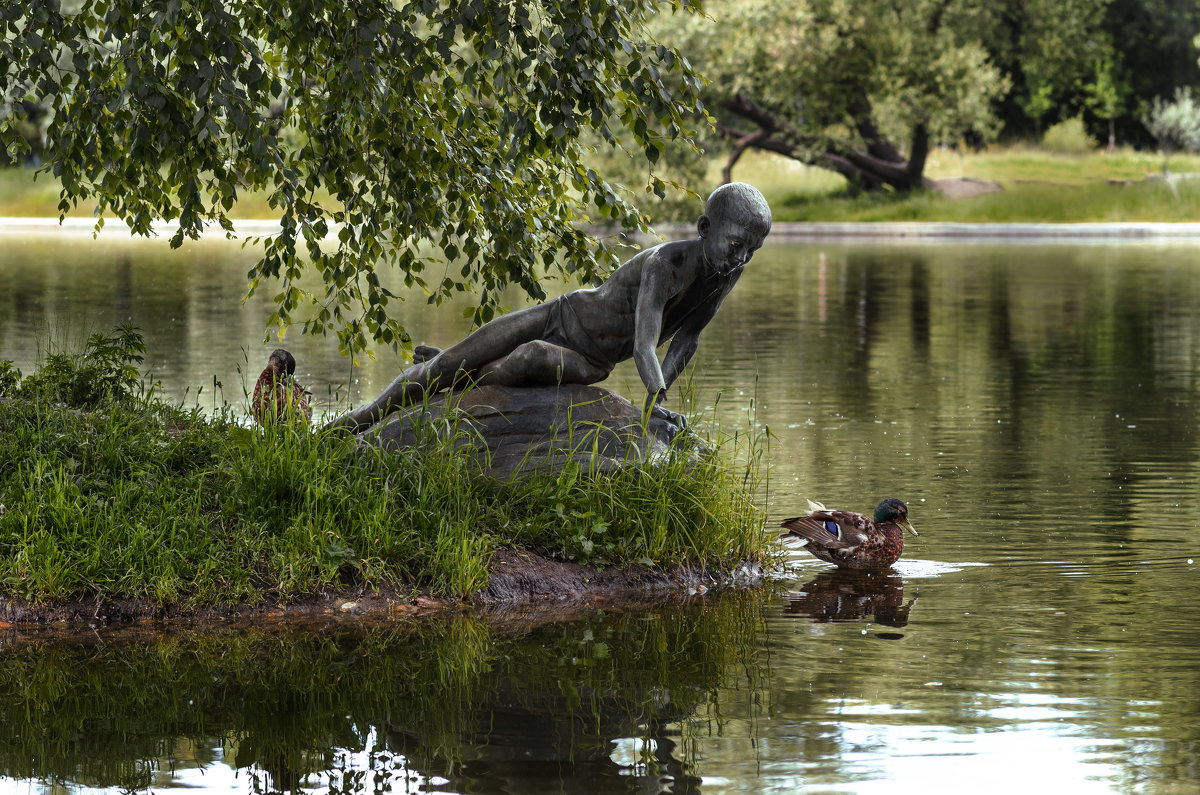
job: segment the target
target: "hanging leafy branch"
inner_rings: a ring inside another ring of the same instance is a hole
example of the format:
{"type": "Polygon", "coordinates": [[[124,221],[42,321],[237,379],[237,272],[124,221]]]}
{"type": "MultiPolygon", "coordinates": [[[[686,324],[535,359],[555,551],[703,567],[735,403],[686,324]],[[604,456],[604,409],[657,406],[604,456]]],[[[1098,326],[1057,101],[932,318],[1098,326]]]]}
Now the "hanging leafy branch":
{"type": "MultiPolygon", "coordinates": [[[[542,267],[590,280],[612,255],[579,227],[589,213],[630,226],[645,225],[645,218],[585,162],[587,139],[625,146],[654,163],[671,139],[689,140],[700,82],[682,54],[651,39],[645,25],[656,13],[697,11],[700,0],[511,0],[396,0],[83,0],[0,3],[0,134],[10,161],[28,152],[29,143],[18,131],[25,106],[50,107],[43,167],[62,181],[61,213],[87,201],[146,236],[157,218],[177,225],[171,244],[177,247],[212,223],[231,233],[235,202],[245,191],[265,190],[280,219],[280,233],[259,239],[263,255],[249,272],[249,292],[279,280],[270,327],[301,323],[304,333],[335,331],[343,352],[363,351],[370,341],[407,346],[410,338],[388,310],[395,299],[380,275],[394,266],[406,285],[424,288],[433,304],[460,292],[478,293],[477,323],[491,318],[501,289],[513,283],[540,299],[542,267]],[[311,267],[322,285],[310,294],[300,283],[311,267]]],[[[665,185],[652,172],[647,189],[661,194],[665,185]]]]}

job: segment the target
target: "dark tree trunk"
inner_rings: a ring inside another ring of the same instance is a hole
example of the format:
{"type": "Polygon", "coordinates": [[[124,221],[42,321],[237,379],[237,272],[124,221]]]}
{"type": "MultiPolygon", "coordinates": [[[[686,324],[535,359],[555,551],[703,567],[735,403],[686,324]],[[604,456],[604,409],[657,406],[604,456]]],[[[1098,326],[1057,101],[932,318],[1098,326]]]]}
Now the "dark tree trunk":
{"type": "Polygon", "coordinates": [[[747,149],[754,148],[772,152],[837,172],[857,188],[872,191],[890,188],[900,193],[933,184],[923,176],[929,145],[928,130],[921,124],[914,130],[907,160],[899,151],[878,129],[873,120],[870,105],[864,101],[855,111],[854,125],[865,146],[861,149],[825,145],[823,152],[814,139],[740,92],[726,103],[726,108],[737,118],[753,124],[757,129],[747,130],[728,125],[718,125],[718,130],[736,143],[723,170],[724,181],[732,181],[732,167],[747,149]]]}
{"type": "Polygon", "coordinates": [[[738,138],[723,170],[723,184],[728,184],[732,182],[732,169],[736,163],[747,149],[756,145],[769,136],[764,130],[760,130],[748,135],[738,138]]]}

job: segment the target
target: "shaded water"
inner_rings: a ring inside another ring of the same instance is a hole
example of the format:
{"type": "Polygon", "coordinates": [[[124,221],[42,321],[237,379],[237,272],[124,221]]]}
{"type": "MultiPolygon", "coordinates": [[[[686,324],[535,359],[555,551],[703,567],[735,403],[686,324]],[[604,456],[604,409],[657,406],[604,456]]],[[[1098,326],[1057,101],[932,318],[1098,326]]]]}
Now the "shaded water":
{"type": "MultiPolygon", "coordinates": [[[[773,589],[677,607],[537,627],[465,618],[416,630],[267,631],[7,648],[0,664],[0,776],[19,792],[59,783],[80,788],[336,789],[340,791],[793,791],[962,790],[1193,792],[1200,775],[1200,539],[1200,440],[1197,436],[1200,273],[1195,245],[856,244],[772,244],[762,250],[702,340],[693,392],[726,427],[772,430],[772,474],[764,501],[771,522],[802,511],[805,497],[864,511],[886,495],[906,499],[919,532],[888,576],[845,577],[796,552],[773,589]]],[[[197,244],[182,261],[157,244],[0,238],[0,356],[30,370],[40,339],[73,338],[131,319],[148,333],[148,362],[170,396],[209,402],[214,376],[232,404],[262,366],[264,303],[238,304],[250,255],[224,242],[197,244]]],[[[322,398],[339,382],[352,400],[374,395],[397,371],[392,358],[349,371],[328,340],[288,337],[305,382],[322,398]]],[[[417,302],[403,312],[417,340],[445,344],[465,330],[456,308],[431,310],[417,302]]],[[[625,367],[614,378],[616,389],[637,397],[636,373],[625,367]]]]}

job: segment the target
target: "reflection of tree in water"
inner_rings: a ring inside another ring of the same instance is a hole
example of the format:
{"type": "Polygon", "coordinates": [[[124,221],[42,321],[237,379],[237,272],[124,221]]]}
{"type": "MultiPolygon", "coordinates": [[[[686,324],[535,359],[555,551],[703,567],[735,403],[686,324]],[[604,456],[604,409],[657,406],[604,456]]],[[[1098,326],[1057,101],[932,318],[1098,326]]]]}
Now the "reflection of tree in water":
{"type": "Polygon", "coordinates": [[[473,709],[459,739],[460,747],[438,751],[418,736],[395,728],[387,733],[388,748],[412,760],[422,760],[422,776],[446,778],[449,789],[475,793],[502,792],[632,793],[659,790],[659,782],[668,782],[672,793],[698,792],[700,779],[692,772],[670,724],[688,718],[704,695],[699,687],[674,700],[668,691],[590,693],[588,714],[575,713],[569,696],[556,688],[532,693],[523,682],[507,679],[496,683],[497,689],[473,709]],[[639,758],[633,766],[614,757],[616,752],[633,748],[639,758]]]}
{"type": "Polygon", "coordinates": [[[49,783],[137,789],[171,785],[175,771],[211,765],[219,752],[256,793],[319,786],[335,791],[383,791],[391,787],[473,791],[656,792],[667,785],[675,792],[698,791],[694,743],[679,729],[738,672],[759,664],[755,652],[761,627],[761,594],[733,594],[703,603],[508,631],[471,616],[386,628],[260,629],[234,633],[157,637],[151,640],[107,638],[105,644],[46,643],[10,649],[0,670],[0,775],[49,783]]]}
{"type": "MultiPolygon", "coordinates": [[[[1117,543],[1137,543],[1135,529],[1163,490],[1180,491],[1188,502],[1181,512],[1195,512],[1195,500],[1170,479],[1200,463],[1200,407],[1195,386],[1200,382],[1200,272],[1181,266],[1179,254],[1143,247],[972,245],[823,245],[777,249],[792,260],[769,277],[739,285],[720,315],[732,323],[733,334],[706,336],[701,354],[716,362],[753,361],[765,346],[773,361],[795,360],[793,367],[761,367],[754,384],[761,399],[796,408],[779,428],[782,449],[796,455],[792,473],[800,483],[853,482],[867,493],[901,484],[926,492],[945,489],[962,505],[1017,504],[1027,513],[1039,501],[1047,512],[1082,509],[1106,520],[1103,531],[1117,543]],[[1064,486],[1037,500],[1027,484],[1046,477],[1064,486]]],[[[773,254],[769,246],[761,255],[764,268],[773,254]]]]}
{"type": "Polygon", "coordinates": [[[876,623],[899,628],[907,625],[909,612],[916,600],[915,596],[905,602],[904,597],[904,582],[900,576],[892,572],[855,571],[839,569],[822,573],[798,589],[787,594],[784,614],[809,617],[818,622],[838,622],[863,620],[873,615],[876,623]]]}
{"type": "Polygon", "coordinates": [[[699,792],[700,780],[693,770],[694,750],[676,726],[687,719],[724,683],[736,664],[752,659],[759,625],[757,595],[732,595],[700,605],[668,608],[650,613],[594,617],[578,622],[551,625],[497,644],[498,657],[480,681],[480,697],[464,709],[451,737],[436,732],[407,716],[399,716],[388,725],[387,745],[419,766],[423,775],[447,779],[449,789],[476,792],[657,792],[667,788],[674,792],[699,792]]]}

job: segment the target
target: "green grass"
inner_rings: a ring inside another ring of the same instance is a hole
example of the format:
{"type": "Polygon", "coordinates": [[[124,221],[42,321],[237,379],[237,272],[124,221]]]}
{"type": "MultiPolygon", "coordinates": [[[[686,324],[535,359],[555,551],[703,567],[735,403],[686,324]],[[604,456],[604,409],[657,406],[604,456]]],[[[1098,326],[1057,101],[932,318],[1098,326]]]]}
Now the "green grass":
{"type": "MultiPolygon", "coordinates": [[[[777,221],[909,221],[1036,222],[1183,221],[1200,219],[1200,196],[1183,182],[1176,195],[1156,177],[1162,174],[1162,155],[1122,149],[1110,154],[1098,151],[1082,155],[1056,154],[1021,144],[963,153],[937,148],[929,156],[926,173],[932,179],[968,177],[999,182],[1005,189],[1002,194],[954,200],[923,191],[909,196],[850,196],[844,180],[831,172],[761,152],[748,152],[735,168],[734,178],[757,185],[770,202],[777,221]]],[[[59,184],[47,174],[34,179],[29,169],[0,169],[0,216],[58,216],[59,184]]],[[[279,215],[268,206],[265,193],[248,193],[241,197],[230,216],[237,218],[270,219],[279,215]]],[[[1200,155],[1173,155],[1170,162],[1174,174],[1200,173],[1200,155]]],[[[707,183],[714,185],[720,180],[722,157],[714,157],[709,166],[707,183]]],[[[70,215],[91,216],[92,208],[82,206],[70,215]]]]}
{"type": "Polygon", "coordinates": [[[21,168],[0,168],[0,217],[57,217],[59,213],[57,208],[59,201],[60,183],[51,176],[43,174],[36,177],[31,169],[21,168]]]}
{"type": "MultiPolygon", "coordinates": [[[[1159,154],[1122,150],[1109,154],[1098,152],[1077,156],[1052,154],[1029,147],[1019,146],[962,154],[939,149],[930,154],[926,174],[933,179],[968,177],[999,182],[1005,191],[966,199],[950,199],[928,191],[906,196],[887,194],[850,196],[843,180],[830,172],[762,153],[748,153],[735,169],[733,177],[759,186],[771,205],[776,221],[1108,222],[1125,221],[1192,221],[1200,219],[1200,192],[1186,179],[1178,181],[1175,193],[1161,180],[1162,158],[1159,154]]],[[[1200,172],[1200,155],[1176,155],[1171,157],[1171,171],[1176,174],[1200,172]]],[[[714,179],[719,178],[719,168],[714,165],[714,179]]]]}
{"type": "Polygon", "coordinates": [[[923,192],[910,196],[888,194],[826,197],[792,196],[771,203],[776,221],[893,221],[1035,223],[1134,222],[1176,222],[1200,220],[1200,180],[1178,182],[1175,192],[1161,181],[1128,185],[1103,183],[1086,185],[1035,183],[1014,184],[1003,191],[965,199],[952,199],[930,192],[923,192]]]}
{"type": "MultiPolygon", "coordinates": [[[[61,184],[52,174],[36,174],[32,168],[0,168],[0,217],[59,217],[59,208],[61,184]]],[[[242,193],[230,217],[242,219],[277,219],[280,213],[268,205],[268,191],[250,191],[242,193]]],[[[92,217],[96,207],[95,202],[81,204],[67,213],[67,217],[92,217]]]]}
{"type": "Polygon", "coordinates": [[[726,565],[767,555],[762,516],[749,497],[753,490],[722,452],[697,464],[678,454],[657,465],[601,476],[570,465],[559,474],[503,484],[481,475],[477,463],[453,441],[431,433],[421,444],[396,452],[357,448],[354,440],[304,426],[240,427],[229,408],[215,415],[161,402],[149,391],[93,370],[97,344],[114,370],[124,373],[136,350],[125,361],[111,355],[128,334],[93,338],[84,354],[53,353],[40,374],[19,380],[9,364],[0,363],[0,581],[0,592],[40,603],[93,597],[144,599],[158,605],[188,607],[285,601],[316,593],[400,588],[463,596],[486,586],[491,555],[497,548],[517,546],[593,564],[628,563],[726,565]],[[104,389],[77,390],[82,378],[101,379],[104,389]]]}

